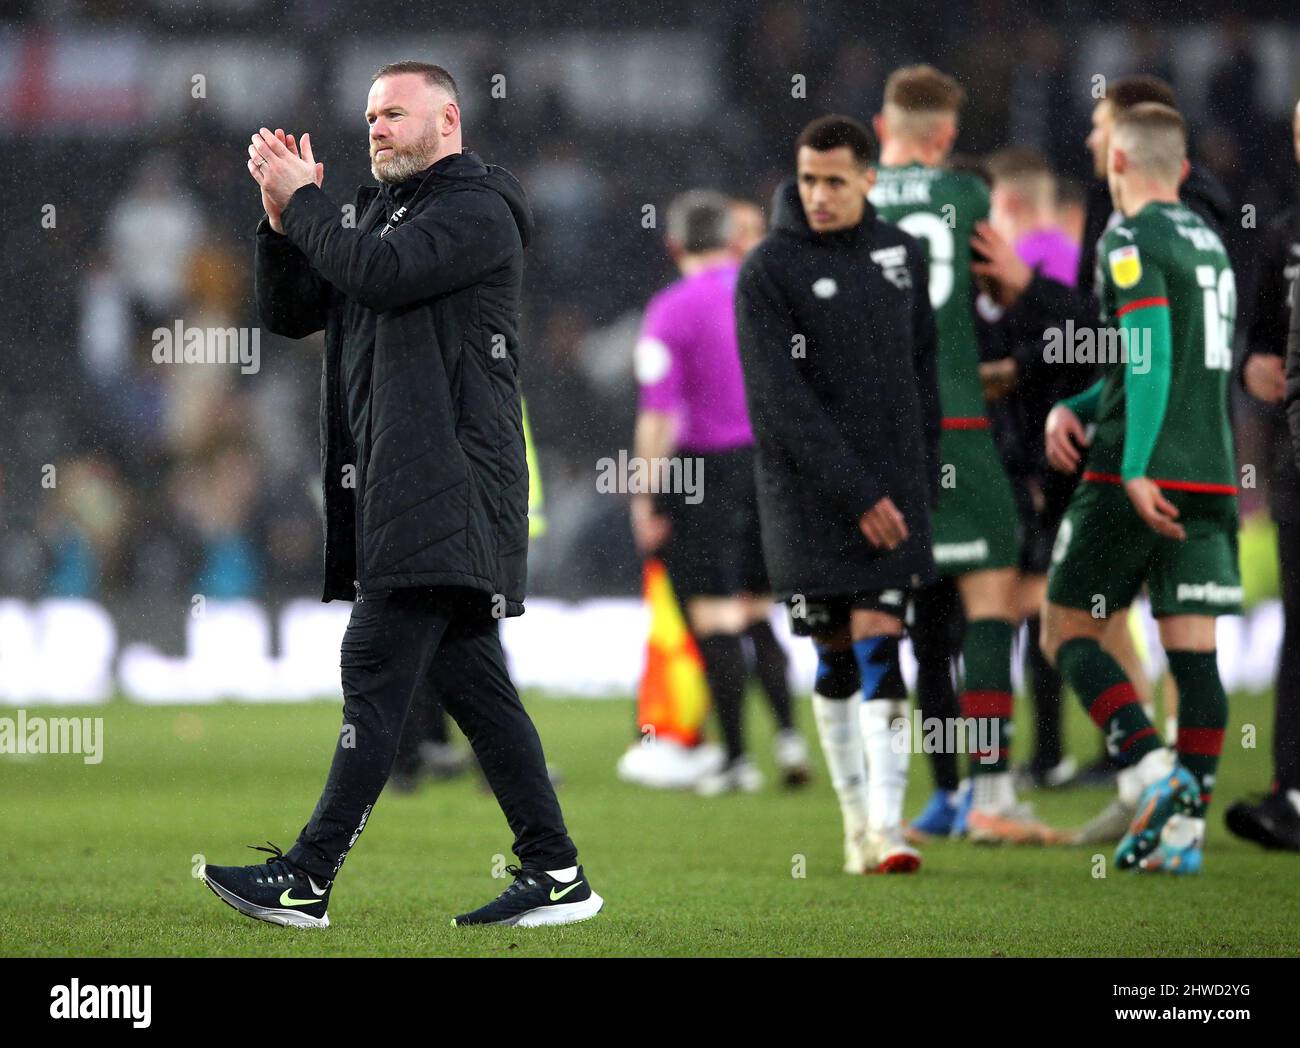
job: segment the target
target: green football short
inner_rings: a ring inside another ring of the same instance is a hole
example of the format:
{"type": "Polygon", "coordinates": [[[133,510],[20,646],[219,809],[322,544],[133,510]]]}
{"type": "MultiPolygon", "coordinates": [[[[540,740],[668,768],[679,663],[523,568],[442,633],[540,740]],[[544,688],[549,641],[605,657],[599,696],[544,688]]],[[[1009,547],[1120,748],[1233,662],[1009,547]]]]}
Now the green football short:
{"type": "Polygon", "coordinates": [[[954,576],[980,570],[1015,567],[1019,558],[1019,519],[1011,485],[988,428],[965,430],[944,430],[941,437],[941,467],[939,504],[933,516],[933,555],[940,576],[954,576]]]}
{"type": "Polygon", "coordinates": [[[1053,545],[1048,584],[1048,598],[1052,603],[1105,615],[1130,605],[1144,583],[1148,586],[1153,616],[1240,614],[1242,594],[1238,561],[1238,510],[1235,496],[1164,490],[1163,495],[1178,508],[1186,539],[1176,540],[1159,536],[1140,519],[1121,484],[1088,481],[1080,484],[1071,499],[1053,545]]]}

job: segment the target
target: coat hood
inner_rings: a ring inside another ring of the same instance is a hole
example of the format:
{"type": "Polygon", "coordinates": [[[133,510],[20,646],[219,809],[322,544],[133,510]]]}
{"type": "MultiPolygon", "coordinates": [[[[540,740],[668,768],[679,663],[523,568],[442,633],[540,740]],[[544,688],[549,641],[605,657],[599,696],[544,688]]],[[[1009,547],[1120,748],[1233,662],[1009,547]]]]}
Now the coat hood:
{"type": "Polygon", "coordinates": [[[813,235],[805,214],[795,181],[791,178],[782,182],[774,193],[771,208],[772,219],[771,228],[775,230],[781,230],[805,237],[813,235]]]}
{"type": "Polygon", "coordinates": [[[442,178],[475,181],[500,195],[506,202],[518,228],[523,246],[527,247],[533,236],[535,225],[533,215],[526,195],[519,181],[504,167],[484,163],[474,152],[465,152],[448,158],[447,166],[435,165],[435,173],[442,178]]]}
{"type": "Polygon", "coordinates": [[[855,242],[863,229],[871,225],[875,218],[875,210],[870,201],[866,202],[863,218],[857,226],[829,233],[818,233],[809,225],[795,180],[790,177],[778,187],[774,194],[771,207],[772,220],[771,229],[786,232],[802,239],[813,240],[825,244],[850,244],[855,242]]]}

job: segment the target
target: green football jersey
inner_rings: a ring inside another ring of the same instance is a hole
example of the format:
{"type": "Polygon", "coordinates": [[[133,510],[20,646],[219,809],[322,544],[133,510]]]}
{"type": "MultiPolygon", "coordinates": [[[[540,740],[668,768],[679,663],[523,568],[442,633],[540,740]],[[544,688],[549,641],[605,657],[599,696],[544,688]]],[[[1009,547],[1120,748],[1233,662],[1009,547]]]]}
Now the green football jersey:
{"type": "Polygon", "coordinates": [[[979,353],[973,305],[970,240],[976,223],[987,219],[989,212],[989,191],[983,180],[972,174],[916,164],[895,167],[881,166],[869,199],[882,219],[897,225],[924,245],[929,263],[929,296],[936,315],[938,335],[938,370],[941,406],[945,419],[985,419],[986,405],[978,374],[979,353]]]}
{"type": "Polygon", "coordinates": [[[1235,492],[1236,466],[1228,403],[1237,294],[1234,273],[1220,237],[1196,214],[1181,204],[1153,202],[1109,230],[1100,241],[1098,258],[1103,322],[1122,330],[1125,340],[1112,344],[1106,360],[1096,410],[1097,425],[1086,468],[1099,481],[1140,474],[1171,488],[1228,494],[1235,492]],[[1129,406],[1125,397],[1132,389],[1142,398],[1129,406]]]}

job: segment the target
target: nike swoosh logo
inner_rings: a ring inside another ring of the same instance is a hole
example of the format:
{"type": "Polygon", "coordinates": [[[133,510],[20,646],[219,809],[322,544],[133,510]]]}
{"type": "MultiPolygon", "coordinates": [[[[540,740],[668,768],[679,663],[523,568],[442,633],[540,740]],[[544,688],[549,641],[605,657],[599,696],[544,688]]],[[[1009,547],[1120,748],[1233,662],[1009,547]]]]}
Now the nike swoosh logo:
{"type": "Polygon", "coordinates": [[[323,896],[327,890],[327,888],[318,888],[313,878],[308,877],[311,888],[315,895],[319,896],[323,896]]]}
{"type": "Polygon", "coordinates": [[[558,892],[554,887],[550,892],[550,901],[557,901],[561,899],[585,882],[581,880],[577,880],[574,884],[570,885],[563,890],[558,892]]]}
{"type": "Polygon", "coordinates": [[[290,895],[291,889],[286,889],[282,894],[280,898],[280,904],[287,906],[299,906],[312,905],[319,901],[318,899],[298,899],[294,898],[290,895]]]}

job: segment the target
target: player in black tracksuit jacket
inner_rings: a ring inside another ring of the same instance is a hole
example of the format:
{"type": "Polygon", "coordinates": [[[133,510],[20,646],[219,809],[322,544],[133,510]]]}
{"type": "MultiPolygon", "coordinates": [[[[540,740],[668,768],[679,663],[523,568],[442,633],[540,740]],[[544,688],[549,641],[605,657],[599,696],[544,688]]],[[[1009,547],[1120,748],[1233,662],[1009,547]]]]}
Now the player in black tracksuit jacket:
{"type": "MultiPolygon", "coordinates": [[[[1238,372],[1243,388],[1266,406],[1269,443],[1266,464],[1270,493],[1270,510],[1277,527],[1284,621],[1285,625],[1276,679],[1273,753],[1274,779],[1272,792],[1255,802],[1237,802],[1224,813],[1229,828],[1241,837],[1269,846],[1300,851],[1300,467],[1288,428],[1284,403],[1289,395],[1292,429],[1300,429],[1300,338],[1295,334],[1300,321],[1292,298],[1300,278],[1300,202],[1269,223],[1260,253],[1254,303],[1248,319],[1246,350],[1238,372]],[[1283,359],[1288,355],[1288,332],[1291,358],[1284,375],[1283,359]]],[[[1300,160],[1300,108],[1295,123],[1297,155],[1300,160]]]]}
{"type": "Polygon", "coordinates": [[[910,236],[876,218],[870,204],[859,227],[820,236],[809,228],[793,182],[785,184],[774,199],[773,231],[750,255],[738,279],[737,321],[748,401],[756,432],[757,468],[764,551],[775,597],[832,597],[922,585],[933,576],[928,510],[938,475],[938,417],[933,316],[921,291],[927,286],[924,257],[910,236]],[[887,494],[906,519],[912,536],[895,550],[875,549],[859,531],[859,518],[887,494]],[[870,255],[897,249],[911,286],[896,288],[870,255]],[[835,293],[824,299],[818,293],[833,286],[835,293]]]}
{"type": "Polygon", "coordinates": [[[906,712],[906,693],[898,663],[898,644],[910,591],[934,579],[929,512],[938,492],[940,415],[936,363],[937,338],[924,251],[914,238],[878,218],[865,196],[874,180],[875,142],[863,124],[835,115],[812,122],[799,139],[797,180],[783,184],[774,198],[772,231],[744,262],[736,288],[738,339],[756,450],[756,478],[764,553],[774,595],[789,602],[794,632],[813,637],[820,657],[813,703],[820,737],[845,824],[845,872],[914,871],[921,857],[902,840],[901,814],[908,753],[894,744],[895,718],[906,712]]]}

